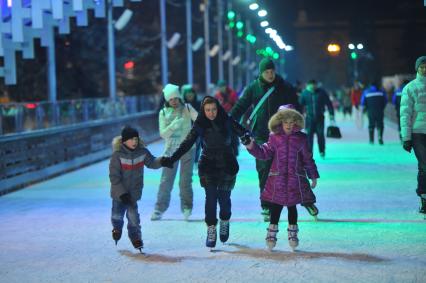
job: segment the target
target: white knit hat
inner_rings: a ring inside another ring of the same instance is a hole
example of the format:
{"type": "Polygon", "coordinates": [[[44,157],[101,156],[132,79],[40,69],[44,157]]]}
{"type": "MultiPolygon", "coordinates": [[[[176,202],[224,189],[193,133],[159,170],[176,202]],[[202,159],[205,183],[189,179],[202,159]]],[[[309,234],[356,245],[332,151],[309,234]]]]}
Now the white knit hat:
{"type": "Polygon", "coordinates": [[[176,85],[172,84],[168,84],[164,87],[163,91],[164,97],[166,101],[168,101],[173,98],[181,98],[180,92],[179,91],[179,87],[176,85]]]}

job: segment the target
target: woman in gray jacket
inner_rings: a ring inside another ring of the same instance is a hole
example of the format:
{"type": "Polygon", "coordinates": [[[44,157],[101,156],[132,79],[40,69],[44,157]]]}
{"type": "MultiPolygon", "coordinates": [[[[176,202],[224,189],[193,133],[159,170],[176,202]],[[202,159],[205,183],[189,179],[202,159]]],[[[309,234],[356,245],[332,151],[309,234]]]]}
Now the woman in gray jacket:
{"type": "MultiPolygon", "coordinates": [[[[197,118],[198,113],[190,104],[184,103],[181,96],[177,85],[167,84],[163,90],[165,101],[165,105],[159,113],[159,127],[160,135],[165,141],[165,149],[164,156],[170,156],[179,146],[191,129],[192,123],[197,118]]],[[[181,204],[181,210],[186,221],[192,213],[193,201],[192,178],[193,172],[193,168],[195,157],[195,147],[193,147],[176,162],[172,168],[163,168],[160,184],[154,211],[151,217],[152,221],[160,220],[163,214],[168,208],[170,203],[171,195],[178,168],[178,164],[180,163],[179,183],[181,204]]]]}

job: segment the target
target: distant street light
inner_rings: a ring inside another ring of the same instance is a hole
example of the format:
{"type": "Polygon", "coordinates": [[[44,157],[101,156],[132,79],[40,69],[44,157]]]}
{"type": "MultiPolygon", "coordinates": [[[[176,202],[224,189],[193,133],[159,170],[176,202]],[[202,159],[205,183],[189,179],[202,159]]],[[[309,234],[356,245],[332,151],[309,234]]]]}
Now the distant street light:
{"type": "Polygon", "coordinates": [[[265,27],[269,26],[269,22],[267,21],[263,21],[260,23],[261,27],[265,27]]]}
{"type": "Polygon", "coordinates": [[[265,17],[267,15],[267,11],[265,10],[261,10],[258,12],[258,16],[261,17],[265,17]]]}
{"type": "Polygon", "coordinates": [[[249,5],[249,9],[255,11],[253,10],[257,10],[259,7],[259,5],[257,3],[253,3],[249,5]]]}
{"type": "Polygon", "coordinates": [[[331,55],[335,56],[339,54],[341,49],[339,44],[331,43],[327,46],[327,50],[330,54],[331,55]]]}
{"type": "Polygon", "coordinates": [[[351,43],[349,45],[348,43],[348,48],[351,50],[355,49],[355,45],[351,43]]]}
{"type": "Polygon", "coordinates": [[[362,45],[364,44],[359,43],[358,45],[357,43],[357,49],[361,50],[361,48],[362,50],[364,46],[362,45]]]}

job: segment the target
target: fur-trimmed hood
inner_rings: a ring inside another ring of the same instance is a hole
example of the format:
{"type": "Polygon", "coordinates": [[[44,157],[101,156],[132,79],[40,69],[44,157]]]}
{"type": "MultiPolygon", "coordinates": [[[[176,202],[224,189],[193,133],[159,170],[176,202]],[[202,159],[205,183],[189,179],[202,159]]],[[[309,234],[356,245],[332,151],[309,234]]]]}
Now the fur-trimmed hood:
{"type": "Polygon", "coordinates": [[[282,123],[287,120],[293,120],[295,123],[295,130],[299,131],[304,128],[305,123],[304,121],[304,117],[297,111],[293,109],[283,109],[285,110],[280,110],[271,117],[268,123],[268,127],[270,131],[271,132],[277,134],[282,132],[282,123]]]}
{"type": "MultiPolygon", "coordinates": [[[[117,136],[113,138],[112,143],[112,148],[113,152],[115,152],[119,150],[122,144],[122,138],[121,136],[117,136]]],[[[145,144],[142,139],[139,138],[139,147],[145,147],[145,144]]]]}

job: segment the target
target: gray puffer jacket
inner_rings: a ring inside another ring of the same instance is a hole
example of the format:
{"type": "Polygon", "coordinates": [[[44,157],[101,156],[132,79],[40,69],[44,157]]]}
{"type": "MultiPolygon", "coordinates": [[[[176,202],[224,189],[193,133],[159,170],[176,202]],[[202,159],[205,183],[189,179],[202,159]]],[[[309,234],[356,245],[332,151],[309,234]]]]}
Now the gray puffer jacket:
{"type": "Polygon", "coordinates": [[[141,144],[134,150],[132,151],[125,147],[121,142],[121,136],[113,138],[113,152],[109,166],[109,176],[111,184],[111,197],[115,200],[120,201],[120,196],[126,193],[130,193],[133,202],[140,200],[142,193],[144,169],[144,165],[152,169],[157,169],[161,167],[161,158],[155,158],[150,152],[150,151],[141,144]]]}
{"type": "Polygon", "coordinates": [[[417,77],[405,86],[403,90],[400,107],[400,113],[401,133],[403,141],[412,140],[412,133],[426,134],[426,78],[418,74],[417,73],[417,77]]]}

